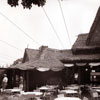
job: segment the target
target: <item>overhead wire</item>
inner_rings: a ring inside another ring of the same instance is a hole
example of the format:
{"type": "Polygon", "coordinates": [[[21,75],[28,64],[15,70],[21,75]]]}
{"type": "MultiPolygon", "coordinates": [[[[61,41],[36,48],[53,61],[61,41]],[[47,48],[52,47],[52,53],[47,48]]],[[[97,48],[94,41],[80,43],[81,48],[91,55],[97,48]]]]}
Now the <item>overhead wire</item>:
{"type": "Polygon", "coordinates": [[[1,12],[0,11],[0,15],[1,15],[12,24],[18,29],[25,35],[35,43],[38,45],[40,45],[40,43],[39,43],[29,35],[21,28],[11,20],[5,15],[1,12]]]}
{"type": "Polygon", "coordinates": [[[9,62],[7,61],[5,61],[1,59],[0,58],[0,62],[7,63],[9,62]]]}
{"type": "Polygon", "coordinates": [[[42,8],[48,20],[54,31],[62,47],[64,48],[64,46],[57,32],[50,19],[43,6],[42,8]]]}
{"type": "Polygon", "coordinates": [[[6,68],[10,66],[10,64],[6,61],[0,60],[0,68],[6,68]]]}
{"type": "Polygon", "coordinates": [[[68,30],[66,22],[63,11],[62,6],[60,0],[58,0],[59,5],[63,19],[65,27],[68,37],[70,45],[72,45],[71,42],[68,30]]]}
{"type": "Polygon", "coordinates": [[[5,58],[0,55],[0,57],[3,57],[1,58],[0,59],[8,61],[11,61],[11,59],[5,58]]]}
{"type": "Polygon", "coordinates": [[[17,59],[12,57],[11,57],[7,55],[2,55],[2,53],[0,53],[0,58],[1,56],[0,61],[1,62],[3,62],[8,64],[10,61],[15,61],[17,59]]]}
{"type": "Polygon", "coordinates": [[[1,40],[0,41],[1,42],[9,46],[18,50],[22,52],[23,50],[20,49],[16,47],[11,44],[8,43],[8,42],[1,40]]]}
{"type": "Polygon", "coordinates": [[[10,58],[15,59],[17,58],[13,56],[13,58],[10,54],[10,56],[6,54],[5,54],[2,52],[0,52],[0,55],[10,58]]]}
{"type": "MultiPolygon", "coordinates": [[[[24,35],[26,35],[29,38],[34,41],[36,44],[40,45],[36,40],[33,39],[32,37],[29,36],[26,32],[20,28],[19,26],[15,24],[12,20],[10,20],[7,16],[4,15],[1,11],[0,14],[6,19],[7,19],[9,22],[12,23],[13,25],[16,26],[19,30],[24,33],[24,35]]],[[[63,48],[64,48],[63,43],[61,42],[60,38],[56,30],[55,29],[50,19],[45,10],[44,7],[42,7],[44,12],[49,22],[50,23],[61,45],[62,45],[63,48]]],[[[65,22],[65,19],[64,16],[63,17],[64,18],[64,22],[65,22]]],[[[61,8],[61,5],[60,6],[61,9],[63,8],[61,8]]],[[[62,15],[63,15],[63,12],[62,12],[62,15]]],[[[59,4],[60,4],[60,1],[59,4]]],[[[65,24],[66,25],[66,23],[65,24]]],[[[58,0],[59,1],[59,0],[58,0]]],[[[61,11],[62,11],[62,10],[61,11]]],[[[67,30],[67,29],[66,30],[67,30]]],[[[69,37],[69,36],[68,36],[69,37]]]]}
{"type": "MultiPolygon", "coordinates": [[[[54,27],[50,19],[45,10],[43,6],[41,6],[49,22],[55,33],[62,47],[64,48],[63,44],[60,39],[57,33],[57,32],[54,27]]],[[[37,1],[41,4],[39,0],[37,1]]]]}
{"type": "Polygon", "coordinates": [[[0,55],[0,57],[1,57],[5,59],[9,59],[7,60],[11,59],[10,60],[14,59],[10,57],[6,57],[2,55],[0,55]]]}
{"type": "MultiPolygon", "coordinates": [[[[48,15],[43,6],[41,6],[49,22],[51,26],[54,31],[54,32],[56,35],[56,36],[58,39],[62,47],[64,48],[64,46],[57,32],[55,28],[48,15]]],[[[39,4],[41,2],[38,0],[39,4]]]]}
{"type": "MultiPolygon", "coordinates": [[[[6,55],[5,55],[1,53],[0,52],[0,56],[1,58],[0,59],[2,58],[3,61],[6,60],[5,63],[8,63],[10,61],[13,61],[11,60],[15,61],[16,59],[16,58],[6,55]],[[7,61],[8,61],[8,62],[7,62],[7,61]]],[[[2,61],[0,61],[0,62],[1,62],[2,61]]]]}

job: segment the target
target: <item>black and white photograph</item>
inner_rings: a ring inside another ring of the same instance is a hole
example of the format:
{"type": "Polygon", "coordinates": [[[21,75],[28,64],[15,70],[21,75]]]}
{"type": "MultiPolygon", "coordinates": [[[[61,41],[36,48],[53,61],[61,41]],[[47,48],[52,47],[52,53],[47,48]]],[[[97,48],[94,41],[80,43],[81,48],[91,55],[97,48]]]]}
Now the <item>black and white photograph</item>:
{"type": "Polygon", "coordinates": [[[0,100],[100,100],[100,0],[0,0],[0,100]]]}

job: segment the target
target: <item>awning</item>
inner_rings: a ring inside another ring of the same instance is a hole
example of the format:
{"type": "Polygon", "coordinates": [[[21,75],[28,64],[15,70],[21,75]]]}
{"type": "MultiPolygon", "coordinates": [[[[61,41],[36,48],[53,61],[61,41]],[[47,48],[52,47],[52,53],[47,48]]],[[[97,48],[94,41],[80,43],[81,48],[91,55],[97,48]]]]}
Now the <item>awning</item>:
{"type": "Polygon", "coordinates": [[[73,67],[75,65],[73,64],[64,64],[64,67],[73,67]]]}
{"type": "Polygon", "coordinates": [[[33,61],[28,62],[15,65],[10,66],[11,69],[16,69],[25,70],[29,70],[36,69],[43,72],[44,71],[52,70],[53,71],[59,71],[63,69],[64,67],[63,63],[62,63],[58,60],[55,59],[54,61],[54,59],[46,60],[47,59],[43,60],[40,59],[35,61],[31,62],[33,61]]]}
{"type": "Polygon", "coordinates": [[[60,71],[64,68],[63,67],[57,68],[55,67],[50,70],[55,71],[60,71]]]}
{"type": "Polygon", "coordinates": [[[42,72],[49,71],[51,69],[49,68],[35,68],[39,71],[42,72]]]}
{"type": "Polygon", "coordinates": [[[100,62],[95,63],[97,62],[93,63],[89,63],[90,66],[100,66],[100,62]]]}
{"type": "Polygon", "coordinates": [[[76,63],[76,66],[86,66],[88,64],[86,63],[76,63]]]}

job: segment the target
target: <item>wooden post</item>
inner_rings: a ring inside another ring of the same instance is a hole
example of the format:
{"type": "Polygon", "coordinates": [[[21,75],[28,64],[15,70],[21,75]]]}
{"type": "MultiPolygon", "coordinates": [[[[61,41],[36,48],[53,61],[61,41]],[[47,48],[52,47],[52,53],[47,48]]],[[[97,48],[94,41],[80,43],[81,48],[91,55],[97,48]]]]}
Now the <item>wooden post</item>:
{"type": "Polygon", "coordinates": [[[16,75],[15,70],[17,69],[14,69],[13,74],[13,87],[15,87],[15,81],[16,83],[15,77],[15,73],[16,75]]]}
{"type": "Polygon", "coordinates": [[[81,82],[81,69],[79,65],[78,67],[78,83],[80,86],[81,82]]]}
{"type": "Polygon", "coordinates": [[[29,71],[27,69],[26,74],[26,91],[29,91],[29,71]]]}

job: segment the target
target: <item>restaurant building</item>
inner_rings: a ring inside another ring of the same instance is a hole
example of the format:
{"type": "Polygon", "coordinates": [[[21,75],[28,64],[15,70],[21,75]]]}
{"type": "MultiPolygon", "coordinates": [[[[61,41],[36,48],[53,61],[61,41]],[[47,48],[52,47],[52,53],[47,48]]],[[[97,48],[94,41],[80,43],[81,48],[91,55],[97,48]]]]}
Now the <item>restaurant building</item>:
{"type": "Polygon", "coordinates": [[[72,84],[80,84],[78,85],[85,84],[100,84],[100,42],[100,27],[99,29],[100,23],[100,7],[97,12],[97,14],[93,24],[91,28],[89,33],[85,34],[80,34],[77,39],[72,48],[73,49],[67,50],[58,50],[49,48],[46,46],[41,46],[38,50],[36,49],[32,49],[26,48],[22,62],[22,63],[10,66],[7,70],[7,72],[9,80],[8,84],[10,88],[15,87],[16,87],[18,83],[17,83],[19,75],[24,77],[25,89],[27,91],[31,91],[35,88],[44,85],[61,85],[66,86],[72,84]]]}
{"type": "Polygon", "coordinates": [[[77,64],[76,62],[77,67],[78,65],[79,75],[79,81],[80,79],[79,83],[82,83],[87,84],[85,83],[96,84],[94,85],[98,84],[99,86],[100,82],[100,7],[97,12],[96,16],[92,25],[89,33],[87,34],[80,34],[78,37],[78,38],[74,44],[72,48],[72,50],[73,54],[77,56],[78,55],[84,55],[83,58],[87,57],[87,61],[84,60],[83,62],[82,59],[80,63],[80,64],[77,64]],[[81,63],[84,63],[82,68],[80,65],[82,65],[81,63]]]}

